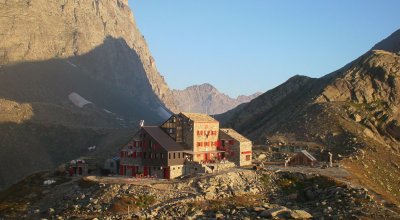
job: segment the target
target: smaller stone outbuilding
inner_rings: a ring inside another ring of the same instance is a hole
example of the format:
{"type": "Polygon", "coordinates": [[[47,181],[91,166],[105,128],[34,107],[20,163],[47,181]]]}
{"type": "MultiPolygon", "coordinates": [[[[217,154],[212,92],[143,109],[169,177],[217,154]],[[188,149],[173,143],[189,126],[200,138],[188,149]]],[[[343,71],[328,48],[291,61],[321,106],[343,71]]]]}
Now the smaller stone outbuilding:
{"type": "Polygon", "coordinates": [[[227,158],[229,161],[234,162],[236,166],[246,166],[252,164],[252,142],[234,130],[233,129],[221,128],[220,131],[220,136],[219,136],[221,143],[218,147],[218,150],[226,151],[222,155],[227,158]]]}
{"type": "Polygon", "coordinates": [[[302,151],[298,153],[290,159],[289,164],[292,165],[309,165],[313,166],[317,164],[318,162],[310,153],[305,150],[302,150],[302,151]]]}

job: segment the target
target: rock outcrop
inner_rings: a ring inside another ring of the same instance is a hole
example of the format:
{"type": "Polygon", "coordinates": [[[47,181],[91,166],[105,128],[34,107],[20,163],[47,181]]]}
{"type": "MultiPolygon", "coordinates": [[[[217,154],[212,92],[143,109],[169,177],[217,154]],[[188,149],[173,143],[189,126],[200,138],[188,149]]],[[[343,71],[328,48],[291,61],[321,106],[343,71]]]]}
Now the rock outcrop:
{"type": "Polygon", "coordinates": [[[137,28],[134,17],[125,0],[59,1],[31,0],[23,1],[0,0],[0,152],[0,191],[33,171],[52,169],[63,163],[82,156],[101,157],[111,157],[138,127],[139,120],[144,119],[147,124],[161,122],[167,114],[178,110],[171,92],[163,77],[158,73],[154,59],[151,55],[144,37],[137,28]],[[97,145],[96,151],[90,152],[87,147],[97,145]],[[76,105],[77,98],[85,103],[76,105]]]}
{"type": "Polygon", "coordinates": [[[225,94],[220,92],[210,84],[206,83],[201,85],[196,85],[188,87],[184,90],[171,90],[178,104],[180,109],[183,111],[198,113],[219,114],[223,113],[234,108],[239,105],[248,102],[262,94],[259,92],[249,96],[241,95],[236,99],[232,98],[225,94]]]}
{"type": "Polygon", "coordinates": [[[178,111],[171,93],[164,79],[157,71],[155,61],[151,55],[144,37],[137,28],[134,17],[126,1],[114,0],[103,1],[99,0],[87,1],[47,1],[43,0],[27,1],[12,1],[2,0],[0,4],[0,24],[0,66],[17,61],[28,61],[33,62],[54,59],[66,59],[73,66],[84,70],[94,79],[119,88],[129,94],[135,99],[147,104],[152,108],[157,108],[161,104],[173,112],[178,111]]]}
{"type": "MultiPolygon", "coordinates": [[[[366,150],[389,169],[393,169],[392,173],[398,173],[392,164],[397,164],[400,160],[399,110],[400,100],[400,64],[399,48],[400,36],[398,30],[392,35],[378,44],[371,50],[339,70],[328,76],[316,79],[303,76],[295,76],[276,88],[266,92],[248,104],[230,119],[226,126],[232,128],[245,135],[257,144],[266,144],[279,143],[279,145],[294,145],[309,146],[311,151],[319,158],[324,161],[329,150],[335,155],[333,159],[338,159],[355,154],[361,149],[366,150]]],[[[354,171],[361,173],[365,173],[365,177],[380,176],[373,181],[378,184],[392,177],[387,173],[381,176],[373,173],[366,163],[359,163],[354,171]]],[[[383,188],[393,195],[400,196],[400,192],[393,189],[399,187],[392,181],[383,188]]]]}

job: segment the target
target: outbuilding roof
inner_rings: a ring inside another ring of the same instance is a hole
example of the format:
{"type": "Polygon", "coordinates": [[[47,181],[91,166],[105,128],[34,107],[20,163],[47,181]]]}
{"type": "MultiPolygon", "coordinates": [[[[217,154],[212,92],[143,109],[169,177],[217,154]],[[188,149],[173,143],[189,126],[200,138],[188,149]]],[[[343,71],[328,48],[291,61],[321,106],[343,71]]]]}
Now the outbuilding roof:
{"type": "Polygon", "coordinates": [[[315,159],[308,151],[304,150],[302,150],[301,153],[303,154],[312,161],[316,161],[316,157],[315,159]]]}
{"type": "Polygon", "coordinates": [[[143,126],[142,129],[144,130],[162,146],[162,147],[168,151],[183,151],[186,150],[171,137],[161,128],[157,126],[143,126]]]}
{"type": "Polygon", "coordinates": [[[226,128],[222,128],[221,127],[220,132],[222,132],[235,139],[238,141],[243,142],[250,142],[250,140],[246,138],[234,130],[232,129],[226,128]]]}
{"type": "Polygon", "coordinates": [[[210,116],[206,114],[198,113],[186,113],[182,112],[179,114],[183,115],[191,120],[195,122],[219,122],[210,116]]]}

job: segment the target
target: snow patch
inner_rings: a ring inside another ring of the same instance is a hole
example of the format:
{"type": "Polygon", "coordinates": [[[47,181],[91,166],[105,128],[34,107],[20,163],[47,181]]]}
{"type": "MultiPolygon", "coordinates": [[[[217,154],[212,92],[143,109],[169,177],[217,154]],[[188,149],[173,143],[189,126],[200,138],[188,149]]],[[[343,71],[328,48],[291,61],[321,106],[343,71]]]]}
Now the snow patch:
{"type": "Polygon", "coordinates": [[[171,116],[171,114],[167,112],[164,108],[160,106],[160,107],[157,108],[157,114],[162,118],[165,120],[169,119],[171,116]]]}
{"type": "Polygon", "coordinates": [[[88,101],[79,95],[80,94],[75,93],[71,93],[68,97],[74,104],[80,108],[82,108],[84,105],[92,103],[93,102],[88,101]]]}
{"type": "Polygon", "coordinates": [[[74,67],[78,67],[77,66],[68,61],[67,62],[74,67]]]}
{"type": "Polygon", "coordinates": [[[104,111],[111,114],[112,112],[107,110],[103,108],[104,111]]]}

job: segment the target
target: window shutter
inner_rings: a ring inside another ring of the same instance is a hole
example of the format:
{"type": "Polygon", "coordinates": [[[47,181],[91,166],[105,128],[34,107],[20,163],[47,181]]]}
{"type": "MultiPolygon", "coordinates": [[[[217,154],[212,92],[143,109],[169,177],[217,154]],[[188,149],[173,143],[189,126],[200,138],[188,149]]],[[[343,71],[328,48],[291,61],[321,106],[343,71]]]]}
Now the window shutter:
{"type": "Polygon", "coordinates": [[[132,145],[129,146],[131,150],[133,147],[132,145]]]}
{"type": "Polygon", "coordinates": [[[217,142],[217,146],[220,147],[221,147],[221,140],[218,140],[217,142]]]}
{"type": "Polygon", "coordinates": [[[146,148],[147,142],[144,142],[143,146],[144,144],[144,148],[146,148]]]}
{"type": "Polygon", "coordinates": [[[203,142],[199,142],[201,143],[201,146],[203,146],[203,142]]]}
{"type": "Polygon", "coordinates": [[[198,135],[200,135],[200,131],[198,129],[197,134],[198,135]]]}
{"type": "Polygon", "coordinates": [[[142,152],[140,152],[139,155],[140,158],[142,158],[142,152]]]}
{"type": "Polygon", "coordinates": [[[133,158],[136,158],[138,156],[136,154],[138,153],[134,152],[133,154],[133,158]]]}
{"type": "Polygon", "coordinates": [[[231,140],[229,141],[232,146],[234,144],[234,140],[231,140]]]}
{"type": "Polygon", "coordinates": [[[139,144],[140,147],[142,147],[142,141],[140,141],[139,144]]]}
{"type": "Polygon", "coordinates": [[[203,131],[201,131],[201,135],[203,135],[203,131]]]}
{"type": "Polygon", "coordinates": [[[134,141],[134,147],[137,147],[137,143],[138,142],[134,141]]]}
{"type": "Polygon", "coordinates": [[[232,156],[234,156],[234,152],[232,150],[231,155],[232,156]]]}
{"type": "Polygon", "coordinates": [[[124,157],[124,152],[122,150],[120,153],[120,157],[124,157]]]}
{"type": "Polygon", "coordinates": [[[142,137],[142,134],[141,134],[138,136],[142,137]]]}
{"type": "Polygon", "coordinates": [[[158,144],[155,144],[155,150],[158,150],[158,144]]]}

